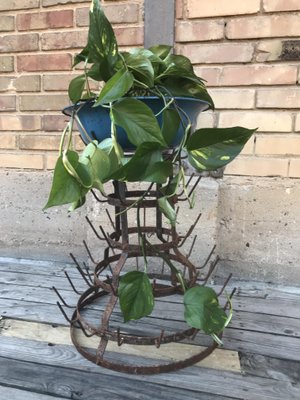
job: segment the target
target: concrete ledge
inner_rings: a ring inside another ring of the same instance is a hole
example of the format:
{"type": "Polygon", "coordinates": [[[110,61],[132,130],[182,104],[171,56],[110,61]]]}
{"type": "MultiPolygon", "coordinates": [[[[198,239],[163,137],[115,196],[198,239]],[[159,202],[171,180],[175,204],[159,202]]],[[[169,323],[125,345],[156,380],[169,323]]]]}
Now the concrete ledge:
{"type": "MultiPolygon", "coordinates": [[[[227,177],[220,180],[203,177],[196,191],[196,206],[191,211],[186,203],[181,203],[177,229],[180,234],[185,234],[200,212],[202,216],[194,233],[198,238],[191,259],[197,266],[201,266],[215,243],[217,244],[217,253],[221,258],[216,275],[223,278],[231,271],[236,279],[247,279],[300,285],[300,180],[291,180],[276,178],[227,177]]],[[[79,259],[87,259],[87,254],[82,243],[86,239],[96,260],[101,260],[106,243],[99,241],[88,227],[84,217],[88,214],[97,227],[102,224],[107,232],[111,231],[105,211],[106,205],[96,203],[90,196],[86,205],[72,213],[67,213],[67,207],[55,207],[43,212],[42,207],[46,202],[51,182],[51,173],[36,172],[0,171],[0,184],[2,189],[0,199],[0,257],[5,257],[70,262],[69,252],[73,252],[79,259]]],[[[183,251],[188,253],[193,236],[187,242],[183,251]]],[[[132,224],[136,224],[135,214],[130,216],[132,224]]],[[[156,224],[154,219],[150,217],[148,223],[156,224]]],[[[141,186],[134,184],[135,190],[141,186]]]]}

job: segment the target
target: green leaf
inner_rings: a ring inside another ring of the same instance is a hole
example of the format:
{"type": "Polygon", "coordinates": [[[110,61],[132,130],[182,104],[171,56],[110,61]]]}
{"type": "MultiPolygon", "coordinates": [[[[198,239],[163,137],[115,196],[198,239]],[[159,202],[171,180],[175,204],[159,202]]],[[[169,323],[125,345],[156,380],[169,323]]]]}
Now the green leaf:
{"type": "Polygon", "coordinates": [[[126,94],[133,85],[133,77],[131,73],[127,70],[122,69],[124,70],[120,70],[107,81],[93,107],[96,107],[100,105],[109,103],[114,101],[120,98],[126,94]]]}
{"type": "MultiPolygon", "coordinates": [[[[76,179],[69,174],[65,168],[62,161],[62,156],[60,156],[57,161],[55,167],[52,185],[48,201],[44,208],[44,209],[55,206],[76,202],[82,197],[82,192],[80,184],[76,180],[76,179]]],[[[68,152],[68,157],[70,161],[74,168],[76,168],[78,164],[78,155],[73,152],[68,152]]]]}
{"type": "Polygon", "coordinates": [[[68,92],[70,100],[74,103],[78,102],[82,97],[83,92],[85,87],[86,79],[85,75],[80,75],[71,80],[71,83],[70,81],[68,92]]]}
{"type": "Polygon", "coordinates": [[[167,108],[169,109],[164,110],[163,115],[162,134],[164,139],[166,143],[170,146],[172,142],[176,135],[180,125],[181,120],[178,111],[175,109],[167,108]]]}
{"type": "Polygon", "coordinates": [[[103,78],[101,72],[101,68],[100,64],[96,63],[95,62],[87,72],[87,75],[92,79],[96,81],[103,81],[103,78]]]}
{"type": "MultiPolygon", "coordinates": [[[[176,67],[194,74],[194,71],[193,66],[189,58],[186,57],[182,55],[169,54],[167,58],[164,61],[165,65],[167,66],[171,65],[175,65],[176,67]]],[[[200,78],[197,79],[201,80],[200,78]]]]}
{"type": "Polygon", "coordinates": [[[157,56],[162,59],[165,59],[170,53],[172,49],[172,46],[166,45],[157,45],[149,48],[150,51],[157,56]]]}
{"type": "Polygon", "coordinates": [[[106,17],[100,5],[99,0],[93,0],[92,7],[89,14],[89,21],[88,44],[89,55],[93,61],[100,64],[101,73],[106,81],[112,76],[114,67],[118,59],[118,47],[114,32],[110,23],[106,17]]]}
{"type": "Polygon", "coordinates": [[[189,160],[193,167],[194,167],[199,171],[208,170],[212,170],[223,167],[234,159],[241,151],[246,143],[255,131],[240,127],[234,127],[232,128],[212,128],[200,129],[194,132],[189,139],[186,146],[189,156],[189,160]]]}
{"type": "Polygon", "coordinates": [[[146,56],[138,54],[128,54],[124,57],[127,66],[134,76],[136,80],[151,88],[154,86],[154,70],[151,61],[146,56]]]}
{"type": "Polygon", "coordinates": [[[80,158],[81,163],[90,167],[92,176],[92,181],[91,185],[97,188],[101,187],[102,189],[102,184],[105,179],[110,173],[110,163],[109,156],[102,150],[98,146],[98,141],[93,141],[86,147],[82,154],[80,158]]]}
{"type": "Polygon", "coordinates": [[[172,94],[175,98],[176,96],[181,97],[191,97],[199,99],[208,103],[210,109],[214,109],[214,104],[212,99],[208,93],[206,89],[202,83],[196,83],[184,78],[170,77],[163,81],[162,86],[166,88],[168,92],[172,94]]]}
{"type": "Polygon", "coordinates": [[[219,334],[224,328],[227,318],[225,311],[220,307],[217,296],[213,289],[203,286],[196,286],[187,290],[184,296],[184,303],[185,309],[184,316],[186,321],[191,327],[202,330],[208,334],[219,334]]]}
{"type": "Polygon", "coordinates": [[[115,124],[122,127],[126,131],[128,138],[132,144],[137,146],[145,142],[154,142],[159,143],[166,148],[166,144],[164,140],[159,126],[157,120],[149,107],[139,100],[128,98],[124,98],[112,105],[112,113],[115,124]]]}
{"type": "Polygon", "coordinates": [[[117,180],[128,181],[133,182],[138,181],[142,181],[160,183],[165,183],[172,171],[172,163],[168,161],[163,161],[161,151],[161,147],[158,143],[146,142],[139,146],[130,160],[113,174],[111,178],[117,180]]]}
{"type": "Polygon", "coordinates": [[[87,45],[80,53],[75,56],[73,66],[74,67],[81,62],[85,62],[87,59],[89,63],[90,62],[92,61],[89,58],[89,48],[87,45]]]}
{"type": "Polygon", "coordinates": [[[143,272],[139,271],[132,271],[127,273],[120,278],[118,292],[120,305],[124,318],[124,322],[127,322],[131,320],[136,320],[148,315],[151,314],[154,307],[154,298],[150,281],[147,274],[143,272]]]}
{"type": "Polygon", "coordinates": [[[176,213],[175,209],[170,203],[168,199],[169,198],[165,196],[158,199],[158,204],[161,211],[166,217],[169,221],[171,225],[175,227],[176,225],[176,213]]]}
{"type": "MultiPolygon", "coordinates": [[[[109,165],[110,163],[109,171],[107,175],[104,179],[104,183],[105,182],[110,179],[110,177],[115,171],[119,169],[119,160],[117,155],[115,149],[112,139],[113,138],[107,138],[98,144],[98,146],[101,150],[105,152],[109,159],[109,165]]],[[[118,150],[119,154],[123,155],[123,151],[121,147],[119,146],[118,150]]]]}

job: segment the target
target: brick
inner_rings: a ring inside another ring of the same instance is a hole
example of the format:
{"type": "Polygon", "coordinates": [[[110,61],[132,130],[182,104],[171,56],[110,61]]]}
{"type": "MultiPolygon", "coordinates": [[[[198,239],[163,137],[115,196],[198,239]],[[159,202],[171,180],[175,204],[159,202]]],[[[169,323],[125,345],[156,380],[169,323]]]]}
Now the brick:
{"type": "Polygon", "coordinates": [[[217,20],[217,21],[204,20],[202,21],[178,21],[176,25],[175,37],[177,42],[184,42],[205,41],[216,40],[224,38],[224,21],[217,20]]]}
{"type": "Polygon", "coordinates": [[[38,8],[40,4],[40,0],[1,0],[0,5],[0,11],[4,11],[21,10],[25,9],[38,8]]]}
{"type": "Polygon", "coordinates": [[[258,128],[259,132],[292,132],[292,115],[288,113],[279,111],[275,113],[270,111],[245,111],[241,112],[237,111],[233,112],[224,112],[226,111],[220,113],[219,122],[219,127],[242,126],[246,127],[250,129],[258,128]]]}
{"type": "Polygon", "coordinates": [[[47,111],[60,110],[69,104],[69,100],[67,95],[61,95],[55,94],[57,95],[20,95],[19,99],[20,103],[20,111],[47,111]]]}
{"type": "Polygon", "coordinates": [[[56,150],[59,148],[60,140],[60,136],[56,135],[57,136],[42,135],[21,135],[19,139],[19,148],[23,150],[56,150]]]}
{"type": "Polygon", "coordinates": [[[260,108],[299,108],[300,104],[300,89],[291,88],[287,89],[277,89],[273,88],[271,89],[263,90],[259,90],[257,94],[257,107],[260,108]]]}
{"type": "Polygon", "coordinates": [[[83,151],[85,147],[85,145],[82,140],[79,134],[78,134],[74,136],[75,143],[75,147],[76,151],[83,151]]]}
{"type": "Polygon", "coordinates": [[[300,11],[300,5],[299,0],[264,0],[263,3],[263,8],[265,12],[269,12],[288,11],[300,11]]]}
{"type": "Polygon", "coordinates": [[[254,145],[255,139],[253,135],[247,142],[242,150],[240,154],[243,155],[253,155],[254,151],[254,145]]]}
{"type": "Polygon", "coordinates": [[[292,84],[296,84],[297,80],[297,66],[281,65],[246,65],[242,66],[227,66],[223,68],[219,81],[221,86],[260,85],[273,85],[292,84]]]}
{"type": "Polygon", "coordinates": [[[215,125],[215,114],[211,111],[207,111],[199,114],[196,125],[197,129],[200,128],[207,128],[214,127],[215,125]]]}
{"type": "MultiPolygon", "coordinates": [[[[124,24],[131,23],[137,23],[139,19],[139,4],[130,3],[128,4],[120,4],[104,5],[103,8],[106,16],[111,23],[120,23],[124,24]]],[[[76,11],[76,25],[82,27],[89,26],[89,6],[84,8],[78,8],[76,11]]]]}
{"type": "Polygon", "coordinates": [[[144,29],[141,27],[115,27],[114,30],[118,44],[121,46],[142,45],[143,45],[144,41],[144,29]]]}
{"type": "Polygon", "coordinates": [[[15,149],[16,147],[16,136],[12,134],[10,134],[0,133],[0,149],[15,149]]]}
{"type": "Polygon", "coordinates": [[[64,129],[69,119],[67,116],[59,114],[56,114],[52,115],[44,115],[42,118],[42,129],[45,131],[60,131],[64,129]]]}
{"type": "Polygon", "coordinates": [[[290,14],[288,15],[258,16],[254,17],[233,19],[227,23],[226,30],[226,36],[230,39],[238,39],[272,37],[300,36],[300,32],[299,15],[290,14]]]}
{"type": "Polygon", "coordinates": [[[248,43],[242,43],[236,44],[228,43],[221,43],[219,44],[194,44],[188,45],[178,46],[179,53],[184,55],[191,59],[192,63],[224,63],[231,62],[229,63],[242,62],[251,62],[254,51],[254,48],[252,44],[248,43]]]}
{"type": "Polygon", "coordinates": [[[39,39],[38,34],[24,34],[20,35],[9,35],[1,36],[0,39],[0,52],[24,52],[38,50],[38,45],[39,39]]]}
{"type": "Polygon", "coordinates": [[[24,75],[17,77],[14,82],[14,86],[16,91],[19,92],[37,92],[41,90],[41,77],[38,75],[24,75]]]}
{"type": "Polygon", "coordinates": [[[43,87],[45,91],[64,91],[68,90],[69,83],[74,76],[68,75],[56,74],[58,75],[44,75],[43,78],[43,87]]]}
{"type": "Polygon", "coordinates": [[[12,56],[0,56],[0,72],[10,72],[14,71],[14,57],[12,56]]]}
{"type": "Polygon", "coordinates": [[[53,153],[48,152],[46,155],[46,169],[49,170],[53,170],[55,167],[58,156],[57,152],[53,153]]]}
{"type": "Polygon", "coordinates": [[[219,85],[219,81],[222,69],[218,67],[198,67],[197,65],[194,69],[196,75],[206,80],[206,85],[209,86],[217,86],[219,85]]]}
{"type": "Polygon", "coordinates": [[[260,8],[260,0],[243,1],[237,0],[198,0],[188,0],[187,5],[189,18],[198,18],[215,16],[247,14],[251,14],[259,12],[260,8]]]}
{"type": "Polygon", "coordinates": [[[39,116],[33,115],[24,115],[20,116],[14,115],[0,115],[0,130],[3,131],[35,131],[41,129],[41,120],[39,116]]]}
{"type": "Polygon", "coordinates": [[[300,132],[300,113],[298,113],[296,117],[296,119],[295,128],[296,132],[300,132]]]}
{"type": "Polygon", "coordinates": [[[177,19],[181,19],[184,18],[184,13],[185,9],[184,8],[184,0],[176,0],[176,17],[177,19]]]}
{"type": "Polygon", "coordinates": [[[33,92],[40,91],[40,76],[36,75],[28,76],[29,75],[26,75],[17,77],[13,76],[4,76],[0,77],[0,92],[3,91],[10,91],[10,90],[14,91],[23,92],[28,91],[33,92]]]}
{"type": "Polygon", "coordinates": [[[283,42],[281,39],[275,40],[261,40],[258,44],[256,50],[256,61],[259,62],[264,62],[269,61],[280,60],[281,58],[283,47],[283,42]]]}
{"type": "Polygon", "coordinates": [[[7,95],[3,96],[3,94],[0,98],[0,111],[15,111],[16,109],[16,96],[12,95],[7,95]]]}
{"type": "Polygon", "coordinates": [[[35,55],[17,56],[17,67],[20,72],[26,71],[30,72],[41,71],[56,71],[71,70],[72,66],[72,56],[69,54],[44,54],[40,55],[35,55]]]}
{"type": "Polygon", "coordinates": [[[9,168],[32,169],[43,169],[43,163],[44,165],[43,157],[42,155],[34,154],[15,153],[11,154],[6,153],[2,153],[0,156],[0,167],[3,168],[9,168]]]}
{"type": "Polygon", "coordinates": [[[289,176],[289,177],[296,178],[300,178],[300,158],[295,158],[297,159],[291,159],[290,163],[289,176]]]}
{"type": "Polygon", "coordinates": [[[290,135],[286,136],[270,135],[265,136],[258,135],[256,141],[256,147],[255,151],[257,155],[300,155],[300,135],[290,135]]]}
{"type": "Polygon", "coordinates": [[[41,35],[41,40],[42,50],[57,50],[62,49],[81,48],[85,47],[87,40],[87,31],[71,31],[73,32],[46,33],[41,35]]]}
{"type": "Polygon", "coordinates": [[[25,31],[42,29],[65,28],[73,26],[73,10],[59,10],[61,11],[41,12],[37,13],[33,13],[19,14],[17,17],[17,29],[20,31],[25,31]]]}
{"type": "Polygon", "coordinates": [[[74,4],[87,2],[87,0],[41,0],[43,8],[44,7],[53,6],[57,5],[74,4]]]}
{"type": "Polygon", "coordinates": [[[5,32],[3,31],[7,32],[10,31],[14,31],[15,27],[15,20],[14,16],[6,15],[2,15],[4,16],[0,16],[0,31],[5,32]]]}
{"type": "Polygon", "coordinates": [[[14,77],[8,76],[1,76],[0,79],[0,92],[3,92],[8,91],[8,90],[13,88],[14,77]]]}
{"type": "Polygon", "coordinates": [[[210,89],[210,95],[212,96],[216,109],[250,109],[254,108],[255,102],[255,91],[246,89],[210,89]]]}
{"type": "Polygon", "coordinates": [[[265,157],[249,157],[239,156],[238,158],[228,165],[227,165],[225,170],[225,174],[230,175],[235,175],[258,176],[287,176],[288,168],[288,159],[265,157]]]}

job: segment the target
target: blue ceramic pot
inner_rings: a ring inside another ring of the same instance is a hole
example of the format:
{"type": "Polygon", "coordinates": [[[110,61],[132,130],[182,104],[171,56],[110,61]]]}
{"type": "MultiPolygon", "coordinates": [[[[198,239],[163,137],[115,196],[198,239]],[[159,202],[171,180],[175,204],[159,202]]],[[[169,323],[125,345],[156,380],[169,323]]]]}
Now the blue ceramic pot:
{"type": "MultiPolygon", "coordinates": [[[[92,107],[95,102],[91,101],[78,103],[74,106],[66,107],[63,111],[65,114],[70,116],[75,106],[76,112],[76,120],[81,137],[85,144],[87,144],[92,140],[96,140],[99,142],[107,138],[111,137],[111,122],[108,109],[101,106],[92,107]]],[[[175,100],[178,105],[189,117],[192,123],[195,124],[197,117],[201,111],[206,111],[209,107],[209,103],[193,98],[176,97],[175,100]]],[[[136,97],[136,99],[143,101],[153,112],[156,115],[164,106],[163,100],[158,97],[136,97]]],[[[117,139],[122,148],[128,150],[136,148],[128,139],[125,131],[121,128],[117,126],[117,139]]],[[[179,145],[184,134],[184,130],[181,125],[172,143],[172,147],[179,145]]],[[[160,127],[162,123],[162,113],[157,118],[160,127]]]]}

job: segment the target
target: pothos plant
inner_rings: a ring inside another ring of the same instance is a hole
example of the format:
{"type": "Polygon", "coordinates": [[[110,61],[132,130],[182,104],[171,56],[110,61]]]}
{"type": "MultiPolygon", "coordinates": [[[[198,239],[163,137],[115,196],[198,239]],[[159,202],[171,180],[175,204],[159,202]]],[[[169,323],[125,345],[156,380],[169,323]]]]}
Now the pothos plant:
{"type": "MultiPolygon", "coordinates": [[[[176,213],[171,200],[176,194],[179,187],[183,187],[191,208],[196,199],[189,197],[186,187],[183,160],[187,161],[198,171],[209,171],[225,166],[237,156],[254,131],[241,127],[195,129],[188,115],[179,105],[178,97],[196,99],[210,109],[214,108],[213,101],[207,91],[203,80],[195,74],[190,60],[184,56],[173,54],[171,46],[159,45],[147,49],[135,48],[127,52],[119,51],[115,35],[111,25],[105,16],[98,0],[92,0],[89,16],[89,28],[87,46],[75,57],[74,66],[82,62],[84,72],[72,80],[69,86],[69,98],[74,105],[70,121],[63,132],[50,195],[45,208],[66,204],[70,204],[70,211],[84,205],[86,195],[93,189],[98,190],[105,196],[105,183],[114,180],[125,182],[146,182],[159,184],[161,193],[158,202],[161,211],[172,226],[176,226],[176,213]],[[77,106],[89,101],[95,109],[106,109],[110,119],[110,130],[104,133],[105,140],[85,139],[86,146],[82,153],[78,154],[73,147],[72,135],[77,106]],[[161,109],[155,113],[142,100],[148,96],[161,99],[161,109]],[[118,131],[121,127],[125,131],[131,148],[129,153],[119,144],[118,131]],[[174,145],[174,140],[179,130],[183,131],[180,140],[174,145]],[[99,91],[92,89],[99,84],[99,91]]],[[[215,341],[230,319],[219,304],[217,296],[213,289],[203,286],[187,287],[183,277],[170,261],[166,260],[175,272],[184,292],[185,318],[188,324],[213,336],[215,341]]],[[[150,314],[154,306],[152,288],[147,272],[147,261],[145,256],[145,271],[131,271],[121,276],[118,291],[121,309],[125,320],[137,319],[150,314]]],[[[143,236],[139,234],[140,246],[151,246],[143,236]]]]}

